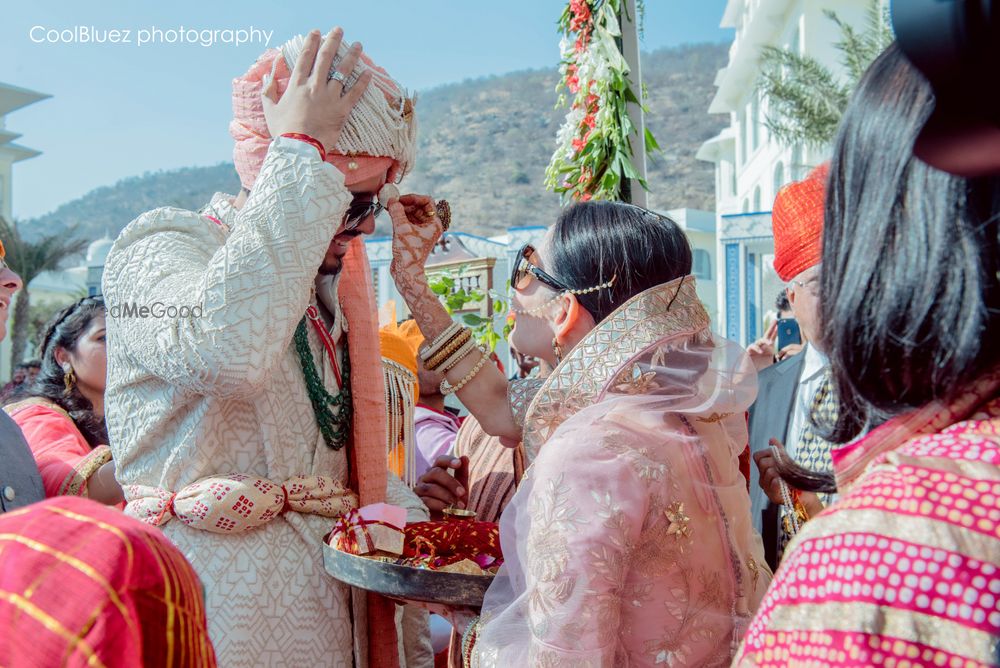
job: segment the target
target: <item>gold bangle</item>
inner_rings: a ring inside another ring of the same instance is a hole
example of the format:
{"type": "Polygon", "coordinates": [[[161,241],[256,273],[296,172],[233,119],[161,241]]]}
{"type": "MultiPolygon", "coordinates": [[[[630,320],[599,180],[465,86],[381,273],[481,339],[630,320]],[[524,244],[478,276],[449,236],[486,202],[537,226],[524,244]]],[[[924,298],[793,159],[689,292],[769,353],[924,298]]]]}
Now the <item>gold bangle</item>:
{"type": "Polygon", "coordinates": [[[424,365],[426,369],[432,371],[437,369],[456,351],[460,348],[472,338],[472,332],[467,328],[463,328],[463,330],[444,347],[433,355],[430,359],[426,360],[424,365]]]}
{"type": "Polygon", "coordinates": [[[440,367],[443,362],[458,349],[460,348],[472,338],[471,330],[463,329],[454,337],[432,355],[428,359],[424,360],[424,366],[429,370],[434,370],[440,367]]]}
{"type": "Polygon", "coordinates": [[[425,360],[431,356],[438,349],[449,340],[460,332],[462,327],[459,323],[452,321],[450,325],[443,330],[434,340],[428,343],[421,349],[420,353],[421,359],[425,360]]]}
{"type": "Polygon", "coordinates": [[[458,364],[474,350],[478,348],[479,344],[474,337],[470,337],[469,340],[451,355],[438,367],[442,372],[446,373],[458,364]]]}
{"type": "Polygon", "coordinates": [[[794,506],[794,510],[799,518],[801,523],[809,522],[810,516],[804,505],[798,500],[796,500],[794,506]]]}
{"type": "Polygon", "coordinates": [[[420,355],[420,359],[425,365],[454,343],[458,339],[463,337],[464,328],[460,328],[441,343],[434,346],[427,346],[422,349],[420,355]]]}
{"type": "Polygon", "coordinates": [[[440,387],[441,394],[446,396],[455,393],[460,390],[476,376],[490,359],[484,348],[480,347],[481,358],[468,374],[460,381],[456,385],[452,386],[446,379],[442,380],[440,387]]]}

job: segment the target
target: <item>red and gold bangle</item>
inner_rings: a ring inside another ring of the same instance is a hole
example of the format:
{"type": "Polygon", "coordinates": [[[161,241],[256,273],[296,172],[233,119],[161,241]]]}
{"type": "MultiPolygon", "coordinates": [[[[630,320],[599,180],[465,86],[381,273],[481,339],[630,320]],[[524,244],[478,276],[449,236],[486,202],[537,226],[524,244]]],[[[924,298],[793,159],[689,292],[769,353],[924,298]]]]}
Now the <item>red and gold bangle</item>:
{"type": "Polygon", "coordinates": [[[810,518],[809,514],[801,500],[802,492],[797,489],[793,489],[792,495],[793,503],[793,510],[797,515],[801,523],[807,522],[810,518]]]}
{"type": "Polygon", "coordinates": [[[326,149],[320,141],[309,135],[303,133],[289,132],[279,135],[282,137],[293,139],[307,143],[315,147],[319,152],[321,160],[325,162],[327,158],[326,149]]]}

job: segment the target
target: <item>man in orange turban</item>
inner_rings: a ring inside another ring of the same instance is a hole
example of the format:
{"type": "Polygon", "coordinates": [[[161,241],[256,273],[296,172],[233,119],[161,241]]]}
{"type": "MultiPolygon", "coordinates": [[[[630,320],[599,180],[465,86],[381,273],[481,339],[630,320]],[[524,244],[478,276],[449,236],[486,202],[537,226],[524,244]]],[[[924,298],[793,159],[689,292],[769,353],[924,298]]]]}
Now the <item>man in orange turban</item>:
{"type": "MultiPolygon", "coordinates": [[[[130,309],[108,320],[107,424],[129,515],[158,526],[185,552],[205,586],[209,628],[221,665],[342,665],[392,667],[399,663],[392,601],[345,586],[324,573],[320,547],[338,512],[381,501],[414,508],[420,501],[387,471],[385,405],[371,274],[360,235],[373,232],[375,214],[399,193],[392,185],[412,168],[415,143],[413,100],[336,28],[323,39],[317,30],[264,53],[245,75],[233,81],[234,160],[243,188],[236,198],[218,193],[200,213],[164,207],[141,215],[120,234],[106,261],[103,291],[110,308],[130,309]],[[142,317],[142,307],[160,303],[171,317],[142,317]]],[[[414,206],[433,211],[429,197],[399,197],[409,216],[414,206]]]]}
{"type": "Polygon", "coordinates": [[[832,471],[829,443],[821,436],[822,428],[812,420],[825,424],[835,415],[836,405],[830,381],[827,358],[822,351],[822,331],[819,324],[819,291],[821,248],[828,164],[824,164],[811,172],[803,181],[792,183],[779,190],[772,211],[775,252],[774,267],[779,277],[786,282],[789,301],[806,343],[802,352],[760,371],[758,397],[750,412],[750,445],[757,465],[751,472],[752,519],[764,538],[766,555],[772,568],[776,567],[781,554],[796,525],[821,510],[830,498],[797,491],[784,485],[777,473],[777,458],[784,456],[811,470],[832,471]],[[779,444],[772,448],[772,439],[779,444]]]}
{"type": "Polygon", "coordinates": [[[380,329],[380,338],[390,406],[390,469],[399,474],[410,487],[416,485],[419,478],[431,468],[439,457],[451,452],[461,423],[456,416],[445,409],[444,397],[439,390],[444,374],[439,371],[428,371],[419,358],[419,348],[425,339],[414,320],[410,319],[398,324],[389,324],[380,329]],[[392,408],[395,402],[401,402],[402,416],[395,423],[392,408]]]}
{"type": "Polygon", "coordinates": [[[387,434],[387,448],[389,455],[389,468],[412,488],[416,481],[414,450],[414,412],[419,396],[417,349],[403,336],[395,322],[380,328],[379,337],[385,383],[386,400],[389,419],[387,434]]]}

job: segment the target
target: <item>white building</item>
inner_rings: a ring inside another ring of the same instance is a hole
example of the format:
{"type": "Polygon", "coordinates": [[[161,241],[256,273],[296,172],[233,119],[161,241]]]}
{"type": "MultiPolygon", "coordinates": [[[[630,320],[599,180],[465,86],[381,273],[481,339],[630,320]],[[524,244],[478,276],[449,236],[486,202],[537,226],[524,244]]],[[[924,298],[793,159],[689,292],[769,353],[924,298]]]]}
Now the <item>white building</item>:
{"type": "Polygon", "coordinates": [[[711,318],[713,331],[720,331],[718,313],[717,282],[719,271],[717,251],[717,226],[715,213],[692,209],[674,209],[666,212],[685,232],[690,242],[692,250],[692,273],[696,279],[696,288],[698,296],[704,304],[711,318]]]}
{"type": "Polygon", "coordinates": [[[100,295],[104,265],[114,241],[106,231],[104,237],[91,243],[88,248],[84,267],[85,271],[85,288],[87,296],[100,295]]]}
{"type": "Polygon", "coordinates": [[[49,95],[11,85],[0,83],[0,215],[10,221],[12,217],[12,171],[14,163],[41,155],[39,151],[14,143],[21,135],[6,128],[6,116],[12,112],[49,97],[49,95]]]}
{"type": "Polygon", "coordinates": [[[773,270],[773,241],[770,213],[775,195],[783,184],[804,178],[811,168],[828,158],[829,148],[810,150],[802,146],[786,147],[773,142],[765,126],[767,102],[756,93],[762,46],[785,47],[809,55],[836,72],[841,72],[840,54],[834,46],[840,38],[840,29],[823,12],[832,9],[843,22],[862,29],[867,19],[869,0],[728,0],[720,27],[736,29],[727,65],[718,72],[715,83],[718,89],[708,112],[729,115],[730,125],[702,146],[696,157],[715,164],[716,179],[717,255],[722,264],[717,282],[718,328],[726,337],[747,345],[761,335],[763,314],[770,309],[783,286],[773,270]]]}
{"type": "MultiPolygon", "coordinates": [[[[34,103],[50,97],[46,94],[14,86],[0,82],[0,215],[8,221],[12,220],[13,209],[12,204],[13,188],[12,179],[14,163],[39,156],[41,152],[13,142],[22,136],[6,128],[6,116],[11,113],[34,103]]],[[[0,343],[0,379],[5,380],[10,377],[10,345],[7,339],[0,343]]],[[[8,334],[10,331],[10,321],[8,321],[8,334]]],[[[14,312],[12,307],[9,316],[14,312]]]]}

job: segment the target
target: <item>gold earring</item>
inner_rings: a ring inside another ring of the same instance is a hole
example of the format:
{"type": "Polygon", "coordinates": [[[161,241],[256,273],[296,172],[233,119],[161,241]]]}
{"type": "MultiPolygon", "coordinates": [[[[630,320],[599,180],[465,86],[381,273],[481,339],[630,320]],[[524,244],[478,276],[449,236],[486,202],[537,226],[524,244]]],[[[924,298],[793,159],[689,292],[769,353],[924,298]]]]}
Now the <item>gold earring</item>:
{"type": "Polygon", "coordinates": [[[556,359],[557,363],[561,363],[563,353],[562,348],[557,339],[558,338],[553,338],[552,343],[552,347],[555,354],[556,359]]]}
{"type": "Polygon", "coordinates": [[[76,382],[76,377],[73,369],[71,366],[67,366],[64,375],[64,380],[65,390],[67,394],[71,392],[76,382]]]}

